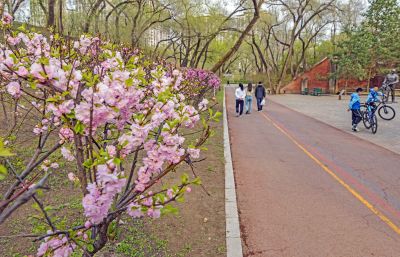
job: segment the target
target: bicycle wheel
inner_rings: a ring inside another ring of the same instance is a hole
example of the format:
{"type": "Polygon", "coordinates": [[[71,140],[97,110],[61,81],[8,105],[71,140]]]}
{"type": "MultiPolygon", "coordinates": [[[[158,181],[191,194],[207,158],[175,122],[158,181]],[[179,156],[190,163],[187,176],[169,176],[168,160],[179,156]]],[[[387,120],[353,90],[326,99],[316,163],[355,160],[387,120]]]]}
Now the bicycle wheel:
{"type": "Polygon", "coordinates": [[[394,119],[396,114],[395,109],[390,106],[384,105],[379,108],[378,113],[381,118],[388,121],[394,119]]]}
{"type": "Polygon", "coordinates": [[[375,134],[376,134],[378,129],[378,124],[377,117],[374,113],[373,116],[371,120],[372,125],[371,123],[371,125],[372,133],[375,134]]]}
{"type": "Polygon", "coordinates": [[[367,111],[362,111],[362,117],[363,123],[366,129],[370,129],[371,128],[371,124],[369,120],[368,113],[367,111]]]}

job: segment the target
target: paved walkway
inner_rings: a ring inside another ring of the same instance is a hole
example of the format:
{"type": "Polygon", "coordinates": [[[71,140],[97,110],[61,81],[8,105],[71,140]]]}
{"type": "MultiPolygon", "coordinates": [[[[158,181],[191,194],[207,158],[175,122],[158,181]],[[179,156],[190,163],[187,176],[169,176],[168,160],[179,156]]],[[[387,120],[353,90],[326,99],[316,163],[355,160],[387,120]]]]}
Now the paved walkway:
{"type": "Polygon", "coordinates": [[[267,102],[266,111],[236,118],[234,114],[234,103],[233,88],[227,90],[227,103],[233,162],[236,181],[244,255],[249,256],[295,257],[299,256],[316,257],[364,257],[368,256],[389,257],[398,257],[400,252],[400,171],[400,156],[379,146],[375,145],[277,104],[267,102]]]}
{"type": "MultiPolygon", "coordinates": [[[[268,97],[276,102],[284,105],[292,109],[312,117],[347,132],[352,133],[350,129],[351,125],[351,113],[347,112],[348,97],[344,100],[339,101],[337,96],[325,96],[317,97],[313,96],[291,95],[275,95],[268,97]]],[[[359,127],[361,131],[355,135],[400,154],[400,102],[395,104],[391,105],[397,111],[397,115],[393,121],[385,121],[379,118],[378,123],[379,126],[377,135],[372,135],[370,131],[365,129],[361,123],[359,127]]],[[[362,96],[362,99],[366,100],[366,96],[362,96]]]]}

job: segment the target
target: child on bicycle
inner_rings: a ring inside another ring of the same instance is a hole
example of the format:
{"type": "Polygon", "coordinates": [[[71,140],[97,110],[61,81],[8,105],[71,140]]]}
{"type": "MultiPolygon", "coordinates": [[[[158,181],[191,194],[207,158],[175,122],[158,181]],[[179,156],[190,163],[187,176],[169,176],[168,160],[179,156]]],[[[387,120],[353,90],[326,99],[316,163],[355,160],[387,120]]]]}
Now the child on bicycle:
{"type": "Polygon", "coordinates": [[[379,96],[379,92],[378,94],[379,88],[377,87],[373,87],[375,88],[370,89],[370,91],[366,101],[366,104],[369,105],[375,109],[376,107],[375,103],[380,101],[379,96]]]}
{"type": "Polygon", "coordinates": [[[351,95],[351,98],[349,103],[349,107],[348,111],[352,110],[352,130],[355,132],[359,131],[357,127],[357,125],[361,122],[362,118],[362,116],[360,110],[361,106],[360,97],[360,93],[364,90],[361,88],[357,88],[356,92],[351,95]]]}

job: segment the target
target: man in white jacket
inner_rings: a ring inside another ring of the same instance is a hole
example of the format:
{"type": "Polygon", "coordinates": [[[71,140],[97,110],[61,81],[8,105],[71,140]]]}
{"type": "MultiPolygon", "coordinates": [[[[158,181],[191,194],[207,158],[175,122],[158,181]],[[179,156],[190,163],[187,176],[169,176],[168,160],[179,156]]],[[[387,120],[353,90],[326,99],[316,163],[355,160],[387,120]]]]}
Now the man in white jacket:
{"type": "Polygon", "coordinates": [[[245,93],[244,87],[242,83],[239,84],[239,88],[237,88],[235,92],[236,102],[236,116],[238,117],[242,115],[243,114],[244,104],[244,100],[246,96],[246,91],[245,93]]]}

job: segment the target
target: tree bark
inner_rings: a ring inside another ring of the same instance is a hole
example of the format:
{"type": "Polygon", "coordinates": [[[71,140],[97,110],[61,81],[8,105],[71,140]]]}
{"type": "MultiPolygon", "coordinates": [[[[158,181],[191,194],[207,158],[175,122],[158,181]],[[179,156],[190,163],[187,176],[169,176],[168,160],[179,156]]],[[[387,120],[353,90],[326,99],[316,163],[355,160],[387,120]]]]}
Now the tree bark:
{"type": "Polygon", "coordinates": [[[63,34],[63,0],[59,0],[59,15],[58,20],[59,18],[58,30],[60,34],[63,34]]]}
{"type": "Polygon", "coordinates": [[[55,23],[55,8],[56,0],[48,0],[48,12],[47,23],[47,27],[54,27],[55,23]]]}

